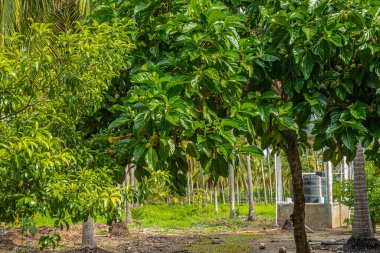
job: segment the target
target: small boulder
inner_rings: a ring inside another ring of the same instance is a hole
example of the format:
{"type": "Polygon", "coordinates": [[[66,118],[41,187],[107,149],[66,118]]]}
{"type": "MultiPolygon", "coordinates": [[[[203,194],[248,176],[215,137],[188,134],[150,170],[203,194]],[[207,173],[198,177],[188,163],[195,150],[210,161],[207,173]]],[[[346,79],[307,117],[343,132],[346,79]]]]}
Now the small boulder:
{"type": "Polygon", "coordinates": [[[281,247],[279,250],[279,253],[286,253],[287,252],[285,247],[281,247]]]}
{"type": "Polygon", "coordinates": [[[265,248],[265,243],[260,243],[259,245],[259,249],[262,250],[266,249],[265,248]]]}

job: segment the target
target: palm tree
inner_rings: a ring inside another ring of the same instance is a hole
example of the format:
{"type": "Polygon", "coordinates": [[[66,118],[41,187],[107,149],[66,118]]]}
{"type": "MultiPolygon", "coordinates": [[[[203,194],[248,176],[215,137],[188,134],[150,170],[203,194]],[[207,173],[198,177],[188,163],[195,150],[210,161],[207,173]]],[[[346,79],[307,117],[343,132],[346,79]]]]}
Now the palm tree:
{"type": "Polygon", "coordinates": [[[256,219],[256,217],[253,205],[254,205],[253,194],[253,184],[251,164],[251,160],[250,156],[247,156],[246,158],[247,162],[246,169],[247,167],[248,187],[248,205],[249,203],[248,220],[251,221],[252,221],[256,219]]]}
{"type": "Polygon", "coordinates": [[[234,168],[232,164],[230,164],[229,167],[229,176],[228,181],[229,185],[229,189],[230,207],[230,213],[229,217],[232,218],[234,218],[235,214],[235,208],[234,183],[234,168]]]}
{"type": "Polygon", "coordinates": [[[374,235],[374,231],[372,226],[368,204],[367,190],[364,166],[364,151],[360,143],[357,148],[356,155],[354,162],[354,214],[352,231],[352,235],[344,247],[344,252],[356,252],[360,249],[365,251],[359,251],[362,252],[380,252],[380,242],[376,239],[374,235]]]}
{"type": "Polygon", "coordinates": [[[90,0],[0,0],[0,28],[2,34],[11,34],[15,32],[26,34],[28,30],[28,26],[31,20],[36,22],[53,23],[54,29],[59,31],[66,30],[73,26],[75,21],[83,20],[89,13],[90,9],[90,0]]]}

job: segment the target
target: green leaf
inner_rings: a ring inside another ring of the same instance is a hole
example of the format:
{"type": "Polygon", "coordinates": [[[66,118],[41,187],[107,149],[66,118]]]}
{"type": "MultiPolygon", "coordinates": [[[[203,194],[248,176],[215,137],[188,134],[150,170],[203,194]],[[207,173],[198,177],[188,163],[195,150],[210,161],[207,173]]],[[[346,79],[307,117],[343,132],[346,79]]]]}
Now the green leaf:
{"type": "Polygon", "coordinates": [[[121,126],[125,125],[133,121],[133,120],[129,118],[122,117],[120,118],[119,118],[110,123],[110,126],[109,124],[108,129],[112,129],[117,128],[121,126]]]}
{"type": "Polygon", "coordinates": [[[246,131],[246,129],[244,121],[237,118],[233,118],[231,119],[223,120],[222,124],[225,126],[229,126],[242,131],[246,131]]]}
{"type": "Polygon", "coordinates": [[[158,157],[156,151],[151,147],[150,147],[145,156],[145,160],[148,167],[152,169],[156,169],[157,164],[158,160],[158,157]]]}
{"type": "Polygon", "coordinates": [[[305,34],[307,38],[307,40],[309,40],[316,34],[317,30],[317,28],[315,27],[308,27],[304,26],[303,25],[302,30],[305,34]]]}
{"type": "Polygon", "coordinates": [[[333,35],[327,39],[335,45],[335,46],[339,47],[343,47],[343,45],[341,41],[341,37],[339,35],[335,34],[333,35]]]}
{"type": "MultiPolygon", "coordinates": [[[[223,141],[222,137],[219,135],[214,133],[212,134],[208,134],[207,137],[208,138],[216,141],[222,143],[223,141]]],[[[198,143],[202,143],[198,140],[197,141],[198,143]]]]}
{"type": "Polygon", "coordinates": [[[204,72],[203,72],[206,76],[215,81],[219,81],[219,73],[216,69],[212,68],[207,68],[209,69],[204,70],[204,72]]]}
{"type": "Polygon", "coordinates": [[[330,161],[332,158],[334,154],[333,155],[333,150],[329,149],[326,149],[323,153],[323,161],[326,162],[330,161]]]}
{"type": "Polygon", "coordinates": [[[142,143],[138,143],[135,147],[133,153],[134,159],[137,161],[139,161],[143,154],[144,154],[145,150],[145,145],[142,143]]]}
{"type": "Polygon", "coordinates": [[[341,135],[341,139],[345,147],[346,146],[349,150],[353,151],[356,147],[357,143],[354,133],[347,130],[345,131],[343,131],[341,135]]]}
{"type": "Polygon", "coordinates": [[[263,157],[264,155],[263,151],[259,148],[255,146],[244,146],[239,148],[240,153],[248,155],[251,155],[263,157]]]}
{"type": "Polygon", "coordinates": [[[188,142],[186,149],[186,153],[190,155],[190,156],[195,158],[199,158],[199,153],[196,146],[193,142],[188,142]]]}
{"type": "Polygon", "coordinates": [[[300,68],[303,75],[306,80],[309,79],[310,76],[313,70],[315,64],[311,53],[307,52],[305,52],[305,54],[300,64],[300,68]]]}
{"type": "Polygon", "coordinates": [[[361,119],[365,120],[366,118],[366,110],[368,106],[365,104],[361,102],[357,102],[349,106],[350,111],[351,115],[357,119],[361,119]]]}

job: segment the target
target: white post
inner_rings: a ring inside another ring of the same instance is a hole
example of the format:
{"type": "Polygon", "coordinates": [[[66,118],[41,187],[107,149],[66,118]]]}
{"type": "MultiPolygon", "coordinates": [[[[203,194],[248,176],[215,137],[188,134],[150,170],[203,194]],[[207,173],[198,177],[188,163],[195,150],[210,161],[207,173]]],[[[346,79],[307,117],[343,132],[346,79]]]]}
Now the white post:
{"type": "Polygon", "coordinates": [[[281,156],[280,154],[276,154],[275,157],[274,168],[275,166],[275,172],[276,190],[276,225],[278,225],[278,202],[282,202],[283,196],[282,174],[282,167],[281,160],[281,156]]]}

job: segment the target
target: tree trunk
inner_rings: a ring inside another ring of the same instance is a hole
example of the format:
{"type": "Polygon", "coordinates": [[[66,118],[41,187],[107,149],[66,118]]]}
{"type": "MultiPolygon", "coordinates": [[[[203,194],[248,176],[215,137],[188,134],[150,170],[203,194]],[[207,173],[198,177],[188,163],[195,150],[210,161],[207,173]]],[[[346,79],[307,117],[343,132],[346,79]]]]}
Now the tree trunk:
{"type": "Polygon", "coordinates": [[[259,179],[258,174],[256,169],[255,172],[255,180],[257,195],[257,202],[260,203],[261,203],[261,195],[260,190],[259,179]]]}
{"type": "Polygon", "coordinates": [[[270,203],[273,203],[273,195],[272,178],[271,169],[270,154],[269,147],[267,150],[267,159],[268,163],[269,177],[269,185],[270,193],[269,195],[270,203]]]}
{"type": "Polygon", "coordinates": [[[248,215],[247,221],[252,221],[256,220],[256,216],[254,210],[253,190],[252,172],[251,167],[251,159],[249,155],[247,156],[246,157],[246,164],[248,183],[248,202],[249,206],[248,215]]]}
{"type": "Polygon", "coordinates": [[[352,235],[347,241],[343,248],[344,252],[380,252],[380,242],[376,239],[374,235],[374,231],[371,220],[368,206],[368,202],[366,184],[365,174],[364,159],[363,149],[360,143],[357,148],[356,155],[354,162],[354,214],[352,231],[352,235]]]}
{"type": "Polygon", "coordinates": [[[374,238],[374,234],[369,211],[368,206],[368,200],[367,195],[365,174],[364,165],[364,160],[363,149],[360,144],[357,149],[356,156],[354,160],[354,214],[352,232],[352,237],[374,238]]]}
{"type": "Polygon", "coordinates": [[[294,196],[294,203],[293,214],[291,215],[291,219],[293,223],[294,229],[294,235],[297,253],[311,253],[309,246],[305,229],[305,202],[303,186],[302,173],[302,167],[298,150],[297,133],[293,130],[288,130],[283,133],[287,141],[287,146],[281,146],[285,152],[290,166],[294,196]]]}
{"type": "MultiPolygon", "coordinates": [[[[125,202],[125,208],[126,220],[127,224],[130,224],[132,222],[131,207],[131,203],[127,202],[129,201],[127,199],[125,202]]],[[[126,168],[125,184],[125,187],[128,187],[130,184],[130,180],[129,171],[131,167],[130,163],[126,168]]]]}
{"type": "Polygon", "coordinates": [[[96,244],[94,230],[94,226],[93,219],[90,217],[88,217],[88,220],[82,224],[82,243],[81,248],[87,248],[92,249],[96,248],[96,244]]]}
{"type": "Polygon", "coordinates": [[[218,191],[217,182],[214,182],[214,209],[215,213],[218,213],[218,191]]]}
{"type": "Polygon", "coordinates": [[[229,166],[229,189],[230,207],[230,213],[229,217],[232,218],[234,218],[235,214],[235,207],[234,190],[234,169],[231,163],[229,166]]]}
{"type": "Polygon", "coordinates": [[[188,171],[187,174],[187,195],[188,195],[187,197],[188,201],[188,205],[191,205],[191,193],[190,184],[190,180],[191,174],[190,176],[190,171],[188,171]]]}
{"type": "Polygon", "coordinates": [[[263,185],[264,197],[264,202],[266,206],[268,204],[267,193],[265,178],[264,166],[263,161],[264,160],[260,159],[260,162],[262,174],[263,185]]]}
{"type": "Polygon", "coordinates": [[[225,204],[226,203],[225,196],[224,188],[224,184],[223,180],[220,180],[221,189],[222,195],[222,203],[225,204]]]}
{"type": "Polygon", "coordinates": [[[236,201],[237,205],[240,205],[240,190],[239,177],[238,170],[236,170],[236,189],[237,191],[236,198],[237,196],[236,201]]]}
{"type": "MultiPolygon", "coordinates": [[[[134,172],[135,165],[133,163],[129,168],[129,176],[130,184],[131,188],[135,189],[134,172]]],[[[134,199],[133,197],[131,202],[132,203],[130,203],[133,208],[134,204],[134,199]]]]}
{"type": "Polygon", "coordinates": [[[200,183],[202,188],[203,194],[203,200],[202,198],[203,207],[205,205],[207,197],[206,195],[205,184],[204,174],[202,166],[200,168],[200,181],[201,181],[200,183]]]}

